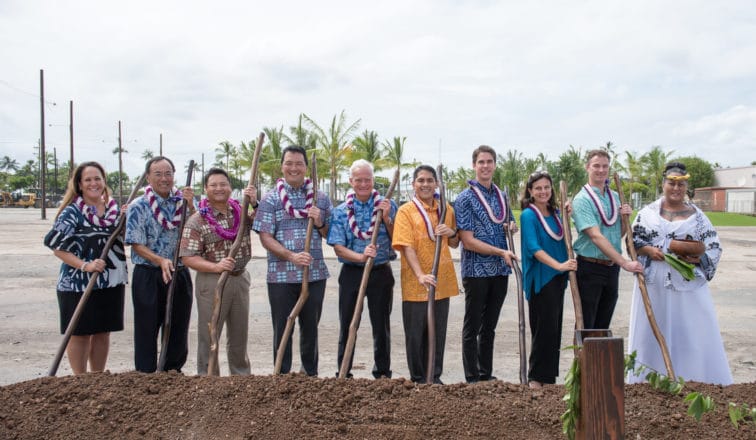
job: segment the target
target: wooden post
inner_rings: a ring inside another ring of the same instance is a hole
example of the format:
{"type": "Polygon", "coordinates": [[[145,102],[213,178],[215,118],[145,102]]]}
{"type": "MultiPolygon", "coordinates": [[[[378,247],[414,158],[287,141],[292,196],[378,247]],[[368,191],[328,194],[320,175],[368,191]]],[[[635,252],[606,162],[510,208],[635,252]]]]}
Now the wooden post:
{"type": "Polygon", "coordinates": [[[576,431],[576,438],[581,440],[600,439],[624,439],[625,430],[624,417],[624,363],[622,338],[612,337],[610,330],[589,330],[576,330],[576,340],[580,348],[579,366],[580,370],[580,417],[576,431]]]}

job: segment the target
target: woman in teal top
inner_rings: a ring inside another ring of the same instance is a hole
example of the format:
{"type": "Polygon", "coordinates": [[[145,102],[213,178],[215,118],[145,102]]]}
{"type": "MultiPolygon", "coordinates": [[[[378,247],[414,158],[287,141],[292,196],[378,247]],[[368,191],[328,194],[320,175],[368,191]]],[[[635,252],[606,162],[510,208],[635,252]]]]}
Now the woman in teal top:
{"type": "Polygon", "coordinates": [[[577,260],[567,258],[562,223],[555,201],[552,180],[546,171],[538,171],[530,175],[521,202],[522,211],[521,220],[521,250],[524,278],[524,288],[529,304],[529,317],[532,340],[528,376],[530,387],[539,388],[544,384],[555,384],[558,372],[561,338],[564,294],[567,281],[566,271],[577,270],[577,260]]]}

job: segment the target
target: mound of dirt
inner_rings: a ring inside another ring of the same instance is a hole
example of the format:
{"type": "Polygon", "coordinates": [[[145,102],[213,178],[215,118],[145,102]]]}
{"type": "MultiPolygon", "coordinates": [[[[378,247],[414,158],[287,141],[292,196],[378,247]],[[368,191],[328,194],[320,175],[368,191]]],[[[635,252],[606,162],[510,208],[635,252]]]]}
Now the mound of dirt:
{"type": "MultiPolygon", "coordinates": [[[[538,390],[499,381],[475,384],[417,385],[403,379],[349,380],[311,378],[297,374],[279,376],[215,377],[184,376],[176,373],[145,374],[132,372],[117,374],[106,373],[38,379],[0,387],[0,439],[134,438],[265,439],[320,438],[510,438],[553,439],[564,438],[559,417],[565,409],[563,386],[548,386],[538,390]]],[[[627,386],[625,393],[626,439],[650,439],[677,438],[756,439],[756,425],[747,422],[737,429],[728,421],[727,402],[755,404],[756,383],[734,385],[726,387],[688,383],[684,392],[699,391],[712,397],[716,403],[715,410],[704,415],[700,423],[688,415],[682,396],[669,396],[644,385],[627,386]]]]}

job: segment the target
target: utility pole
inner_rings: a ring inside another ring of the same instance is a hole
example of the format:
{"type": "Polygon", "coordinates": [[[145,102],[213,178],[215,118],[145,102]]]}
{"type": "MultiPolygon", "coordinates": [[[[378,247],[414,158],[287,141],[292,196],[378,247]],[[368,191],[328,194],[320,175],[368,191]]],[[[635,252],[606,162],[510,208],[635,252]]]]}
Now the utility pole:
{"type": "Polygon", "coordinates": [[[123,203],[123,189],[122,180],[123,174],[122,151],[122,137],[121,122],[119,119],[118,124],[118,150],[119,172],[118,180],[119,182],[119,204],[123,203]]]}
{"type": "Polygon", "coordinates": [[[163,156],[163,137],[162,133],[160,133],[159,144],[159,156],[163,156]]]}
{"type": "MultiPolygon", "coordinates": [[[[72,99],[69,103],[69,126],[70,148],[69,173],[69,180],[73,174],[74,168],[74,141],[73,118],[73,103],[72,99]]],[[[57,185],[57,178],[56,183],[57,185]]]]}
{"type": "MultiPolygon", "coordinates": [[[[202,172],[203,180],[204,182],[205,168],[205,164],[204,153],[202,153],[202,172]]],[[[200,199],[203,194],[204,190],[204,184],[200,186],[200,199]]]]}
{"type": "Polygon", "coordinates": [[[57,201],[58,189],[58,170],[57,151],[56,147],[53,147],[54,153],[54,175],[53,196],[53,201],[57,201]]]}
{"type": "Polygon", "coordinates": [[[46,159],[45,154],[45,124],[44,101],[44,73],[43,69],[40,69],[40,101],[41,123],[40,152],[41,199],[41,219],[46,221],[46,206],[45,201],[46,197],[45,182],[46,159]]]}

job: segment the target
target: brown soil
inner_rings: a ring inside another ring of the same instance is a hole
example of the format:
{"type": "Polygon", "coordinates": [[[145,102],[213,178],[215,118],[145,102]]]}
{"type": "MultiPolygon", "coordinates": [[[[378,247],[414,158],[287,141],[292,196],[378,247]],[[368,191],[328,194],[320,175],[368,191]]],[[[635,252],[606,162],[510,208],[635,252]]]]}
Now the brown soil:
{"type": "MultiPolygon", "coordinates": [[[[255,438],[278,439],[303,438],[514,438],[547,439],[563,438],[559,416],[564,411],[563,386],[549,386],[537,391],[499,381],[478,384],[416,385],[403,379],[349,380],[310,378],[302,375],[229,377],[203,377],[166,373],[149,375],[133,373],[110,373],[37,379],[0,387],[0,439],[139,438],[223,438],[240,439],[255,438]]],[[[626,439],[700,438],[715,439],[756,439],[756,425],[751,422],[735,428],[728,419],[727,402],[756,404],[756,383],[731,385],[727,387],[689,383],[684,392],[699,391],[712,397],[716,403],[715,411],[705,414],[700,422],[687,415],[682,396],[672,396],[653,390],[647,385],[626,386],[625,395],[626,439]]]]}

